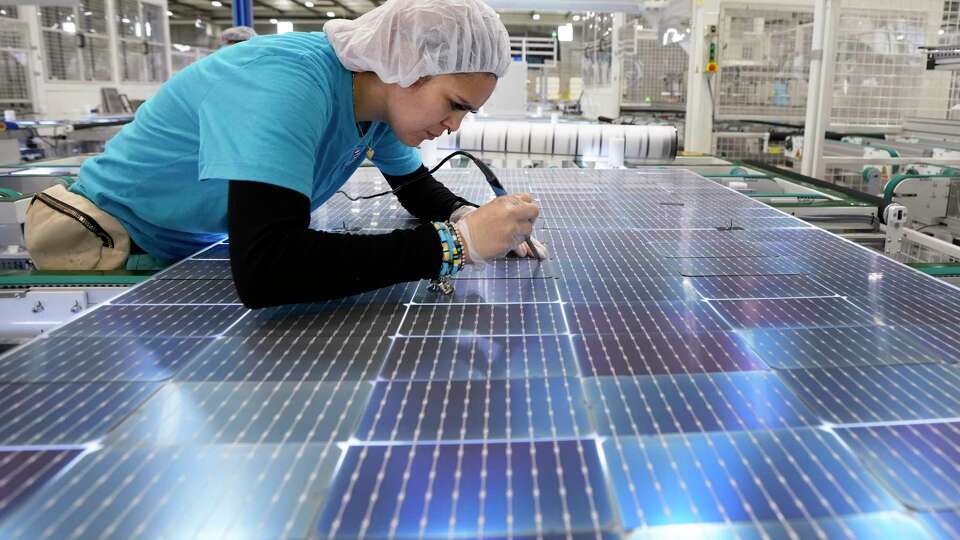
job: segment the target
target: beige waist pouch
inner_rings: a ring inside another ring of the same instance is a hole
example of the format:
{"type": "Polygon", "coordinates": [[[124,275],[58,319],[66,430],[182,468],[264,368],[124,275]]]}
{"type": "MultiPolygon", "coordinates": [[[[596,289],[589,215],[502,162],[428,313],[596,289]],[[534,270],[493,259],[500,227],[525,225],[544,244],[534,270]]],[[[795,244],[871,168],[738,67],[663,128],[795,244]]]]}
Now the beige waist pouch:
{"type": "Polygon", "coordinates": [[[122,224],[83,196],[70,192],[61,184],[36,194],[30,204],[26,215],[25,232],[26,247],[36,267],[40,270],[113,270],[123,268],[130,253],[130,238],[122,224]]]}

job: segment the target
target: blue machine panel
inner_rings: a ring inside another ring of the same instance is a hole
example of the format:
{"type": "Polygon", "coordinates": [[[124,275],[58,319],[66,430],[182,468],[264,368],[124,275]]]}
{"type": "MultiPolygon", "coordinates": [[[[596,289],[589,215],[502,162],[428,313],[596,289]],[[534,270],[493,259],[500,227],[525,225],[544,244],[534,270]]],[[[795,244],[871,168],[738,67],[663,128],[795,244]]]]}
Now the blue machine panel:
{"type": "Polygon", "coordinates": [[[317,528],[320,537],[355,538],[363,536],[445,538],[449,536],[494,538],[513,536],[561,535],[565,532],[601,531],[613,528],[613,517],[598,455],[593,440],[568,440],[555,442],[423,445],[351,446],[333,484],[317,528]]]}
{"type": "Polygon", "coordinates": [[[599,376],[612,375],[653,375],[673,373],[689,374],[694,373],[763,370],[768,368],[741,338],[730,332],[711,332],[695,334],[636,333],[587,335],[574,337],[582,374],[599,376]]]}
{"type": "Polygon", "coordinates": [[[679,435],[663,439],[641,437],[608,439],[603,449],[613,482],[620,514],[625,529],[694,523],[802,520],[842,515],[898,510],[898,504],[856,461],[831,434],[810,429],[799,430],[679,435]]]}
{"type": "Polygon", "coordinates": [[[818,425],[818,420],[773,373],[765,372],[668,375],[641,377],[601,377],[585,381],[587,397],[595,424],[601,435],[641,436],[686,432],[717,431],[766,430],[795,426],[818,425]]]}
{"type": "Polygon", "coordinates": [[[573,344],[569,336],[554,335],[550,336],[476,337],[442,338],[397,338],[383,366],[380,378],[388,380],[409,380],[428,381],[432,380],[511,379],[579,376],[573,344]]]}
{"type": "Polygon", "coordinates": [[[857,456],[892,492],[908,508],[923,511],[935,511],[948,508],[960,508],[960,450],[960,423],[956,422],[912,424],[847,428],[839,428],[835,431],[852,449],[857,456]]]}
{"type": "MultiPolygon", "coordinates": [[[[960,291],[676,166],[630,170],[532,169],[499,172],[509,192],[531,192],[542,208],[534,233],[551,250],[548,261],[505,259],[459,274],[451,297],[429,291],[427,281],[406,283],[330,301],[251,310],[237,303],[226,242],[215,245],[42,337],[0,356],[0,513],[0,539],[118,538],[448,538],[651,539],[960,538],[957,419],[960,415],[960,291]]],[[[356,201],[336,195],[310,216],[315,229],[368,235],[418,223],[392,197],[356,201]]],[[[493,197],[477,171],[451,171],[438,174],[456,194],[481,204],[493,197]]],[[[383,190],[382,174],[362,167],[344,190],[361,195],[383,190]]]]}
{"type": "Polygon", "coordinates": [[[0,382],[154,382],[166,380],[189,364],[213,340],[193,338],[117,338],[77,337],[73,338],[53,338],[36,340],[0,359],[0,382]]]}
{"type": "Polygon", "coordinates": [[[357,430],[356,438],[364,441],[509,440],[525,440],[581,437],[592,432],[579,381],[573,378],[524,379],[448,381],[394,381],[377,383],[364,416],[357,430]]]}

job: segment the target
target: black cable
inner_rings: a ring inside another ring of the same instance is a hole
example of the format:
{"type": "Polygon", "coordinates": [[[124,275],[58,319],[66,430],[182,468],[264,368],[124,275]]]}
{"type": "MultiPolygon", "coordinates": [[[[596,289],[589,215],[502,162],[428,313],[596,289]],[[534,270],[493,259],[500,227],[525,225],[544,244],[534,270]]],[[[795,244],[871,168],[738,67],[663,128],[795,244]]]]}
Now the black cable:
{"type": "Polygon", "coordinates": [[[371,195],[354,197],[341,190],[335,192],[343,195],[349,200],[355,202],[361,200],[367,200],[391,194],[395,194],[402,189],[418,181],[429,177],[438,170],[443,165],[452,158],[459,155],[469,158],[480,170],[484,175],[487,181],[498,195],[505,191],[496,176],[489,167],[478,158],[465,151],[459,150],[450,154],[444,158],[432,169],[427,172],[405,182],[393,189],[371,195]]]}

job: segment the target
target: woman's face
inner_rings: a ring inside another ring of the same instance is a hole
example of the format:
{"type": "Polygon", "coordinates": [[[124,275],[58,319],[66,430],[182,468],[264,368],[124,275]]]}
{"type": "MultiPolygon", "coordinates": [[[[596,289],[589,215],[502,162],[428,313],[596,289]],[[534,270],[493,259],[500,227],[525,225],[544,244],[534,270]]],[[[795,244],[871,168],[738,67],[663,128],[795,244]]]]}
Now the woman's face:
{"type": "Polygon", "coordinates": [[[497,78],[490,73],[441,75],[422,79],[408,88],[402,88],[397,85],[391,85],[387,98],[387,108],[388,122],[399,140],[411,147],[417,146],[426,139],[433,139],[447,130],[456,131],[467,113],[479,109],[487,100],[495,89],[497,78]]]}

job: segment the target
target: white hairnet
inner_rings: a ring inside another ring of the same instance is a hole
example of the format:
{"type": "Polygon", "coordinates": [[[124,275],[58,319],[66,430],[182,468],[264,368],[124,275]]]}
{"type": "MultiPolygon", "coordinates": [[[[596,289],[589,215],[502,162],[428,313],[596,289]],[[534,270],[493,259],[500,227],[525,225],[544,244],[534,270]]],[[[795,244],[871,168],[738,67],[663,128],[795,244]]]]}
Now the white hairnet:
{"type": "Polygon", "coordinates": [[[509,38],[506,29],[492,8],[481,0],[391,0],[354,20],[335,19],[327,22],[324,29],[338,57],[347,69],[358,72],[374,71],[382,81],[408,87],[422,77],[455,73],[492,73],[499,78],[505,74],[511,60],[509,38]]]}
{"type": "Polygon", "coordinates": [[[246,26],[238,26],[225,29],[220,36],[220,42],[225,44],[228,43],[233,43],[245,41],[257,36],[257,34],[254,29],[246,26]]]}

